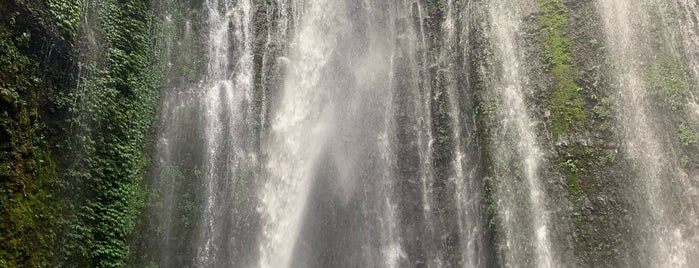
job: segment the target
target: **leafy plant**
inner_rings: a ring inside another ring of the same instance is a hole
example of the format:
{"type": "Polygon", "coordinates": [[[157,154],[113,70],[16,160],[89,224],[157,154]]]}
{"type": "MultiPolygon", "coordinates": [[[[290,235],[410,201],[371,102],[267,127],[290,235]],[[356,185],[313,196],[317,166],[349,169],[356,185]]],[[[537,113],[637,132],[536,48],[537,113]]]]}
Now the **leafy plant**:
{"type": "Polygon", "coordinates": [[[56,20],[59,25],[63,35],[67,37],[72,40],[76,36],[78,27],[82,13],[82,8],[84,5],[84,0],[48,0],[45,2],[49,5],[49,10],[56,20]]]}
{"type": "MultiPolygon", "coordinates": [[[[85,12],[98,15],[95,28],[103,39],[98,47],[76,47],[75,55],[90,55],[78,58],[81,69],[76,88],[62,92],[57,98],[60,108],[66,115],[66,139],[61,148],[75,157],[63,163],[66,167],[63,177],[69,184],[65,197],[71,205],[66,214],[63,233],[59,242],[60,251],[57,266],[108,267],[123,267],[130,253],[128,239],[135,229],[142,209],[145,205],[146,191],[143,181],[143,170],[147,163],[145,153],[146,135],[154,119],[163,64],[158,52],[159,46],[152,33],[158,30],[158,21],[148,8],[146,1],[134,0],[106,0],[97,5],[87,5],[85,12]]],[[[77,38],[89,38],[78,31],[77,38]]]]}

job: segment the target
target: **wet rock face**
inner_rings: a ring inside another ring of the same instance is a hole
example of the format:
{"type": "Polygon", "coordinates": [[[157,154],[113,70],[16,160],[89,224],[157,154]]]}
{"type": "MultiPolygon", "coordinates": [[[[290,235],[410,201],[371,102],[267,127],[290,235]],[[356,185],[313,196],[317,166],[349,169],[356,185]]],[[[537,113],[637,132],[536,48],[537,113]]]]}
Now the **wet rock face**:
{"type": "Polygon", "coordinates": [[[527,48],[526,56],[530,62],[542,62],[534,65],[529,71],[534,92],[530,100],[534,116],[539,120],[538,128],[548,149],[546,155],[548,165],[543,176],[549,178],[555,178],[547,190],[562,197],[567,197],[566,206],[555,209],[560,219],[566,219],[570,233],[559,238],[573,255],[568,258],[576,259],[575,264],[585,266],[593,265],[614,266],[624,263],[623,257],[630,249],[626,240],[630,236],[629,227],[624,218],[629,214],[630,204],[623,196],[622,190],[629,181],[628,164],[624,163],[614,119],[614,101],[609,62],[605,60],[608,52],[604,49],[604,34],[600,19],[596,12],[594,1],[567,1],[569,29],[565,33],[571,42],[568,53],[572,56],[577,69],[574,78],[584,99],[583,109],[588,118],[576,129],[564,135],[554,136],[550,134],[550,114],[552,109],[549,96],[553,87],[548,69],[546,48],[536,45],[546,42],[541,32],[546,30],[538,22],[544,14],[536,13],[527,19],[527,35],[522,39],[527,48]]]}

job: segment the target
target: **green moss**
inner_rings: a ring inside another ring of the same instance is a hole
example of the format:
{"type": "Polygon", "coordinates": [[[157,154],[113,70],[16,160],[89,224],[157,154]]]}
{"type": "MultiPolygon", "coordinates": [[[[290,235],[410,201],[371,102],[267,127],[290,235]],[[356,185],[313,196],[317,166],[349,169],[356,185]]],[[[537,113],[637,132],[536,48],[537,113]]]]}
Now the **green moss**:
{"type": "Polygon", "coordinates": [[[660,98],[673,110],[678,110],[682,108],[690,94],[687,75],[680,62],[672,57],[665,55],[661,55],[654,59],[647,68],[645,74],[645,78],[648,89],[651,94],[660,98]]]}
{"type": "Polygon", "coordinates": [[[539,22],[541,26],[541,34],[544,40],[544,47],[546,54],[545,65],[554,78],[553,89],[549,102],[551,109],[551,130],[554,135],[564,134],[582,125],[586,119],[586,113],[584,109],[584,103],[581,88],[576,82],[577,70],[576,64],[572,55],[572,42],[570,38],[565,35],[569,28],[568,13],[568,8],[559,0],[537,0],[541,7],[541,14],[539,22]]]}
{"type": "Polygon", "coordinates": [[[570,197],[573,202],[578,202],[582,194],[579,173],[582,171],[577,160],[569,159],[564,162],[560,164],[565,169],[566,173],[567,180],[566,180],[570,197]]]}
{"type": "Polygon", "coordinates": [[[54,222],[58,216],[58,204],[53,195],[56,180],[56,167],[54,162],[42,147],[33,147],[32,152],[32,158],[27,161],[18,161],[14,164],[23,166],[24,174],[19,174],[27,179],[18,191],[5,192],[13,188],[3,184],[3,195],[0,201],[3,207],[3,214],[0,235],[0,266],[7,267],[49,267],[52,252],[52,248],[56,231],[54,227],[54,222]]]}
{"type": "Polygon", "coordinates": [[[699,144],[699,135],[696,131],[686,124],[684,123],[683,123],[679,125],[678,137],[683,146],[693,146],[699,144]]]}

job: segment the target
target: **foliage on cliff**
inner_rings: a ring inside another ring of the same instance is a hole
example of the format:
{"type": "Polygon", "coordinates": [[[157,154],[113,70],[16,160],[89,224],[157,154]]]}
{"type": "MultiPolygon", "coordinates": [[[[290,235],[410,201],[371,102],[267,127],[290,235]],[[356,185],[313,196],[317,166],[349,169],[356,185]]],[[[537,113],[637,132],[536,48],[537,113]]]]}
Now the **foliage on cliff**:
{"type": "Polygon", "coordinates": [[[39,65],[34,54],[29,52],[32,35],[28,30],[17,26],[17,16],[21,15],[10,5],[3,5],[0,10],[1,14],[9,14],[0,24],[0,108],[0,187],[0,267],[44,267],[48,265],[54,232],[50,224],[57,217],[56,208],[53,204],[54,199],[51,190],[56,184],[55,166],[44,139],[43,126],[39,120],[39,91],[48,85],[40,77],[39,65]]]}
{"type": "Polygon", "coordinates": [[[134,230],[144,201],[143,170],[147,163],[144,151],[149,129],[154,119],[162,63],[159,59],[158,22],[145,1],[137,0],[74,1],[50,0],[43,2],[2,1],[0,11],[3,15],[0,25],[0,107],[0,150],[1,202],[0,229],[0,267],[41,267],[54,266],[85,267],[122,267],[129,254],[129,236],[134,230]]]}

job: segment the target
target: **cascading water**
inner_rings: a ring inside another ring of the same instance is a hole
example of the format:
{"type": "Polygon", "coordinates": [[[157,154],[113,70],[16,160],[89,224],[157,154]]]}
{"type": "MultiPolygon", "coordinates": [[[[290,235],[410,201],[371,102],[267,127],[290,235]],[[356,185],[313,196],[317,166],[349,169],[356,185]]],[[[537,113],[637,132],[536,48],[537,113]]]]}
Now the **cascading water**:
{"type": "Polygon", "coordinates": [[[451,161],[450,179],[454,184],[449,186],[453,188],[457,212],[455,216],[458,227],[455,231],[458,233],[461,247],[461,261],[459,265],[466,267],[480,267],[485,265],[482,254],[483,229],[480,217],[473,217],[481,214],[480,201],[482,197],[480,192],[481,186],[476,177],[472,156],[467,153],[463,138],[469,135],[475,124],[469,122],[462,101],[461,92],[471,90],[463,77],[458,75],[468,69],[461,63],[452,63],[452,59],[465,60],[467,51],[459,50],[459,43],[468,43],[468,37],[463,37],[463,29],[469,29],[469,22],[464,18],[470,16],[471,3],[464,7],[452,0],[448,0],[446,18],[442,26],[445,33],[444,42],[444,50],[439,60],[444,69],[440,70],[446,78],[446,94],[449,101],[449,107],[450,125],[454,126],[452,136],[454,152],[451,161]]]}
{"type": "MultiPolygon", "coordinates": [[[[271,127],[271,139],[267,146],[269,176],[261,193],[264,228],[264,237],[261,246],[261,267],[321,267],[343,265],[394,267],[412,264],[440,267],[476,261],[477,242],[472,240],[479,227],[479,217],[468,218],[477,208],[477,198],[456,190],[477,192],[478,188],[466,189],[467,179],[462,165],[464,156],[460,143],[452,159],[447,161],[446,177],[436,181],[433,167],[432,106],[436,89],[430,90],[428,77],[434,69],[428,62],[426,30],[412,26],[422,24],[424,16],[419,4],[368,2],[354,4],[309,2],[298,25],[298,34],[291,48],[283,94],[271,127]],[[454,243],[458,240],[470,245],[470,252],[457,248],[452,252],[447,252],[445,243],[454,243]],[[339,241],[320,248],[323,236],[336,237],[339,241]],[[335,215],[322,221],[341,224],[333,227],[318,221],[318,217],[330,217],[324,213],[335,215]],[[447,216],[465,217],[449,225],[447,216]],[[338,243],[350,247],[343,249],[335,248],[338,243]],[[358,237],[352,239],[350,233],[356,233],[358,237]],[[460,231],[469,228],[465,236],[460,231]],[[414,79],[421,76],[428,80],[414,79]],[[395,38],[398,48],[392,42],[395,38]]],[[[454,123],[458,124],[459,109],[455,99],[449,107],[454,123]]],[[[455,79],[451,79],[450,93],[436,93],[449,98],[457,98],[455,79]]],[[[450,139],[460,140],[460,132],[455,130],[450,139]]],[[[454,25],[446,25],[452,31],[456,30],[454,25]]],[[[454,68],[439,72],[455,72],[454,68]]]]}
{"type": "MultiPolygon", "coordinates": [[[[667,225],[663,221],[667,215],[663,215],[662,204],[659,199],[662,193],[658,192],[661,172],[667,164],[664,160],[668,157],[662,154],[662,150],[650,127],[642,100],[642,83],[639,73],[637,61],[629,64],[621,67],[622,69],[619,84],[626,85],[626,94],[622,94],[623,102],[629,104],[627,108],[632,109],[629,126],[628,145],[631,155],[640,161],[643,176],[641,181],[645,187],[644,191],[648,197],[648,204],[651,215],[649,221],[661,221],[649,223],[653,226],[662,226],[667,225]]],[[[606,1],[602,3],[606,18],[608,27],[618,27],[618,34],[610,38],[618,39],[615,52],[622,58],[637,59],[630,54],[634,53],[632,49],[635,37],[630,21],[632,11],[630,2],[620,1],[606,1]]],[[[650,230],[649,235],[653,236],[650,240],[659,243],[649,247],[662,251],[678,241],[671,241],[675,238],[667,233],[660,233],[660,230],[650,230]]],[[[660,253],[656,251],[654,255],[660,253]]]]}
{"type": "Polygon", "coordinates": [[[330,89],[321,85],[321,70],[328,61],[335,46],[338,21],[333,21],[330,27],[322,28],[323,20],[337,20],[339,8],[330,3],[316,2],[310,3],[310,8],[304,15],[304,19],[299,26],[299,35],[296,39],[296,44],[290,48],[292,55],[287,67],[289,74],[285,83],[281,106],[278,110],[278,115],[272,119],[272,138],[268,147],[270,159],[267,167],[270,177],[264,185],[261,193],[263,221],[265,225],[263,229],[264,238],[261,244],[261,267],[289,267],[295,243],[300,231],[306,202],[314,180],[315,163],[322,157],[321,153],[332,131],[334,107],[329,101],[330,89]]]}
{"type": "MultiPolygon", "coordinates": [[[[680,21],[678,28],[672,27],[673,23],[663,23],[665,14],[675,14],[691,3],[677,0],[677,4],[663,1],[599,1],[599,10],[605,19],[611,52],[615,61],[617,84],[622,113],[621,120],[624,126],[624,134],[628,153],[635,163],[638,187],[631,188],[631,195],[635,195],[640,207],[637,222],[638,249],[640,256],[634,257],[641,260],[637,265],[648,263],[655,267],[689,267],[696,264],[697,236],[693,234],[698,228],[696,217],[697,209],[696,174],[688,174],[678,164],[679,156],[676,149],[664,137],[668,134],[654,116],[661,116],[662,110],[658,111],[650,101],[656,93],[653,88],[658,82],[651,72],[660,68],[664,69],[657,75],[670,77],[664,79],[679,79],[681,84],[686,77],[681,66],[678,73],[670,73],[664,71],[672,68],[672,57],[679,57],[670,51],[675,49],[671,35],[683,28],[686,48],[689,54],[696,54],[687,38],[696,38],[695,34],[686,30],[690,21],[680,21]],[[659,47],[649,42],[658,17],[660,17],[666,43],[659,47]],[[651,47],[662,51],[650,58],[642,54],[651,47]],[[678,219],[687,217],[688,222],[678,219]]],[[[680,110],[686,100],[677,99],[677,103],[669,103],[673,110],[680,110]]],[[[675,90],[685,90],[686,84],[675,90]]],[[[668,83],[660,87],[672,87],[668,83]]]]}
{"type": "Polygon", "coordinates": [[[244,117],[250,113],[252,94],[250,13],[251,5],[249,1],[239,1],[235,4],[226,0],[211,0],[206,2],[209,17],[208,72],[201,86],[206,90],[203,94],[203,108],[205,112],[205,164],[204,177],[205,197],[203,216],[203,222],[199,236],[199,250],[197,264],[201,266],[224,265],[234,263],[222,261],[228,257],[216,257],[223,252],[227,252],[228,247],[237,242],[234,236],[228,236],[230,225],[239,216],[233,213],[232,201],[236,193],[227,192],[235,189],[241,174],[255,166],[256,157],[245,140],[245,133],[251,124],[244,117]],[[229,27],[230,23],[235,25],[233,31],[229,27]],[[234,37],[232,43],[230,36],[231,31],[234,37]],[[230,51],[232,46],[238,51],[230,51]]]}
{"type": "MultiPolygon", "coordinates": [[[[248,248],[252,242],[248,227],[255,219],[251,205],[255,203],[246,194],[244,189],[253,180],[258,160],[254,144],[253,126],[257,116],[253,114],[252,61],[251,1],[208,0],[204,4],[205,16],[200,23],[208,32],[205,41],[206,63],[205,73],[198,82],[188,78],[184,84],[179,77],[170,77],[170,82],[175,88],[164,96],[163,117],[164,125],[158,145],[158,185],[161,189],[159,193],[164,196],[155,213],[160,215],[156,222],[163,249],[159,254],[160,263],[167,266],[179,266],[191,264],[202,267],[247,265],[254,256],[248,248]],[[174,241],[184,237],[193,242],[183,245],[174,241]],[[184,256],[173,253],[184,250],[193,254],[184,256]]],[[[192,20],[186,20],[183,40],[176,40],[170,50],[178,50],[182,53],[191,53],[196,33],[192,33],[192,20]]],[[[190,59],[180,63],[198,65],[199,61],[190,59]]],[[[176,55],[172,55],[173,61],[180,60],[176,55]]]]}
{"type": "MultiPolygon", "coordinates": [[[[677,21],[681,29],[682,40],[687,58],[690,64],[690,69],[693,73],[694,79],[699,79],[699,54],[699,30],[696,26],[696,21],[699,16],[699,4],[695,1],[678,1],[679,15],[677,21]]],[[[696,103],[696,96],[693,101],[696,103]]]]}
{"type": "Polygon", "coordinates": [[[545,205],[546,195],[541,186],[540,167],[543,156],[532,128],[533,125],[525,101],[526,92],[520,67],[521,58],[516,37],[527,4],[516,1],[503,0],[491,2],[489,7],[493,30],[493,39],[501,61],[502,75],[496,79],[496,93],[500,96],[499,111],[505,133],[497,149],[500,156],[513,155],[513,159],[503,159],[498,168],[499,172],[495,175],[502,178],[496,191],[499,216],[502,220],[505,244],[503,265],[514,266],[525,263],[538,267],[552,267],[556,264],[549,236],[549,216],[545,205]],[[521,232],[522,225],[531,227],[531,231],[526,233],[521,232]],[[517,184],[518,177],[522,177],[527,184],[517,184]],[[533,248],[533,253],[526,252],[533,248]],[[522,200],[529,201],[524,204],[522,200]]]}
{"type": "Polygon", "coordinates": [[[163,267],[519,267],[615,266],[690,267],[698,263],[691,258],[699,253],[696,152],[699,135],[689,133],[699,125],[696,91],[699,80],[697,3],[685,0],[661,1],[598,0],[595,5],[582,1],[538,0],[220,0],[188,1],[186,5],[163,0],[169,74],[162,102],[151,184],[154,189],[138,261],[163,267]],[[551,67],[562,54],[582,67],[569,73],[589,122],[574,125],[568,133],[551,132],[551,81],[556,79],[551,67]],[[568,47],[550,52],[541,29],[555,23],[584,25],[588,28],[567,28],[560,35],[570,39],[550,43],[568,47]],[[621,195],[599,196],[600,181],[619,179],[606,171],[613,167],[629,177],[621,195]],[[608,74],[618,103],[600,108],[596,88],[608,74]],[[653,71],[681,88],[679,97],[654,93],[653,71]],[[624,221],[632,231],[612,234],[620,242],[610,247],[599,227],[624,221]],[[608,67],[582,58],[596,44],[609,58],[608,67]],[[598,25],[582,19],[595,13],[604,20],[598,25]],[[607,32],[605,43],[586,36],[607,32]],[[672,101],[672,109],[657,106],[664,98],[672,101]],[[661,33],[662,41],[649,41],[652,34],[661,33]],[[609,207],[623,211],[618,215],[607,214],[609,207]],[[685,137],[676,138],[677,125],[685,137]],[[622,151],[616,160],[616,143],[622,151]],[[606,148],[595,148],[600,139],[606,148]],[[565,9],[561,14],[543,14],[565,9]]]}

